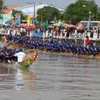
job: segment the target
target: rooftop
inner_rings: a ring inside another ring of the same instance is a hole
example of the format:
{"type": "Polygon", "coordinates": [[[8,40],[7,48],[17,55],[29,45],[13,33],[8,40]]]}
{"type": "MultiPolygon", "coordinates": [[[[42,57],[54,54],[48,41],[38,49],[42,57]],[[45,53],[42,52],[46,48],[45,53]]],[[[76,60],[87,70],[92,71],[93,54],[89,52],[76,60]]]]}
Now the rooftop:
{"type": "Polygon", "coordinates": [[[7,6],[7,9],[4,9],[3,12],[4,14],[8,14],[12,12],[12,9],[20,7],[19,3],[18,5],[11,5],[7,6]]]}

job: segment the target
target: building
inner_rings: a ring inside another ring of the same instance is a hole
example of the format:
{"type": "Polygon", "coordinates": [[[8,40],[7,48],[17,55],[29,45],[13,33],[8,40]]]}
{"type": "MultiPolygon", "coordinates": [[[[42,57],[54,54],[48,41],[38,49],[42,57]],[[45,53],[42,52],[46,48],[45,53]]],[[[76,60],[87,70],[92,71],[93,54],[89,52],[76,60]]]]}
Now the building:
{"type": "MultiPolygon", "coordinates": [[[[91,21],[90,24],[91,22],[91,27],[99,27],[100,25],[100,21],[91,21]]],[[[85,28],[87,25],[88,21],[80,21],[80,22],[85,28]]]]}
{"type": "Polygon", "coordinates": [[[3,25],[8,21],[12,19],[12,9],[19,7],[20,7],[19,3],[18,5],[11,5],[7,6],[7,9],[3,9],[3,14],[1,14],[2,17],[0,19],[0,24],[4,24],[3,25]]]}
{"type": "Polygon", "coordinates": [[[12,15],[10,14],[3,14],[1,15],[2,17],[1,21],[0,19],[0,24],[5,25],[7,21],[12,19],[12,15]]]}
{"type": "Polygon", "coordinates": [[[19,3],[18,5],[10,5],[6,7],[8,8],[3,10],[3,14],[11,14],[12,13],[12,9],[20,7],[19,3]]]}

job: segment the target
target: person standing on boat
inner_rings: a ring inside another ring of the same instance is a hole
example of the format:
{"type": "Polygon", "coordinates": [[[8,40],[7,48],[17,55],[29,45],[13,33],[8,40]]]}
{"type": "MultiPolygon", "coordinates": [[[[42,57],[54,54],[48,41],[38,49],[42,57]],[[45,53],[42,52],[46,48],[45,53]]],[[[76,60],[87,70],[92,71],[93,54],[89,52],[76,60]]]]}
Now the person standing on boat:
{"type": "Polygon", "coordinates": [[[18,60],[17,61],[18,63],[22,63],[23,59],[26,55],[22,50],[22,48],[20,48],[17,53],[14,54],[15,58],[16,56],[18,60]]]}
{"type": "Polygon", "coordinates": [[[84,47],[89,47],[90,45],[90,41],[89,36],[85,36],[87,37],[84,39],[84,47]]]}
{"type": "Polygon", "coordinates": [[[86,46],[89,47],[90,45],[90,41],[89,36],[86,36],[86,46]]]}

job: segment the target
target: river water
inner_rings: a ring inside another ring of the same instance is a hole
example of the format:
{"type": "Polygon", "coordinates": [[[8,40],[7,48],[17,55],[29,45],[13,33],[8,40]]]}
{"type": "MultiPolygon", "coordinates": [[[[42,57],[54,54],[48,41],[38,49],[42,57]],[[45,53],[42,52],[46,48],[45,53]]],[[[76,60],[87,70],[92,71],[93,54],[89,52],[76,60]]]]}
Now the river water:
{"type": "Polygon", "coordinates": [[[20,69],[18,69],[15,71],[14,71],[10,68],[8,68],[0,67],[0,100],[100,100],[100,58],[99,60],[95,59],[83,59],[82,57],[78,57],[63,55],[54,54],[50,54],[40,53],[37,59],[32,65],[29,70],[33,71],[32,72],[31,75],[29,71],[29,73],[25,75],[23,75],[20,69]]]}

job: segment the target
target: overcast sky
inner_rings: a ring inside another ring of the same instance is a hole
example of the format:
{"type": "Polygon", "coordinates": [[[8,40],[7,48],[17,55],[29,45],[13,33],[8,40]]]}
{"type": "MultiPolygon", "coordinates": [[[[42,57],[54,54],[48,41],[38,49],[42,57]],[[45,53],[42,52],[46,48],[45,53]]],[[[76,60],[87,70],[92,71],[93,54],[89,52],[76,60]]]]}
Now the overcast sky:
{"type": "MultiPolygon", "coordinates": [[[[16,4],[26,5],[27,3],[31,3],[35,2],[40,3],[52,4],[59,7],[64,8],[66,8],[68,4],[69,5],[71,3],[77,1],[75,0],[3,0],[5,1],[5,5],[16,4]],[[9,2],[8,3],[8,1],[9,1],[9,2]]],[[[100,7],[100,0],[95,0],[95,1],[100,7]]]]}

